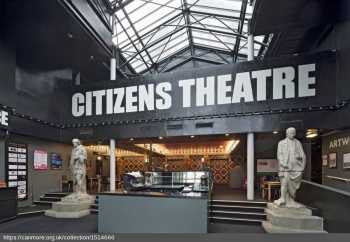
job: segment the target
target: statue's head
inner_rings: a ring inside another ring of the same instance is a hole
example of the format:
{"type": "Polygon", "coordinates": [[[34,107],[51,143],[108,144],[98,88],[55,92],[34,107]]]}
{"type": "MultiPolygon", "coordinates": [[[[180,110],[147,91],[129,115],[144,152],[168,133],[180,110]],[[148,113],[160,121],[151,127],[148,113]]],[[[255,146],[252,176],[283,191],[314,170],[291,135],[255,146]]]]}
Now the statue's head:
{"type": "Polygon", "coordinates": [[[287,129],[286,132],[286,137],[290,139],[294,139],[296,134],[296,129],[293,127],[291,127],[287,129]]]}
{"type": "Polygon", "coordinates": [[[77,146],[81,145],[81,143],[79,139],[75,138],[72,140],[73,147],[79,147],[77,146]]]}

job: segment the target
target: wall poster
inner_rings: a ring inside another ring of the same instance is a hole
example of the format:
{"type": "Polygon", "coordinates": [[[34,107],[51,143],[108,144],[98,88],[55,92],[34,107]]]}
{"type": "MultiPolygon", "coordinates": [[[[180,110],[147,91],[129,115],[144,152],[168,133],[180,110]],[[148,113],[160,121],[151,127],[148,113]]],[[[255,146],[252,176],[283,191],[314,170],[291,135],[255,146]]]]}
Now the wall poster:
{"type": "Polygon", "coordinates": [[[48,153],[45,151],[39,150],[35,150],[34,153],[34,169],[37,170],[47,170],[48,168],[48,153]]]}
{"type": "Polygon", "coordinates": [[[344,153],[343,156],[343,168],[346,169],[350,169],[350,153],[344,153]]]}
{"type": "Polygon", "coordinates": [[[17,187],[18,191],[18,199],[23,200],[27,199],[28,195],[28,177],[27,170],[28,172],[27,159],[27,146],[28,145],[10,142],[7,145],[7,165],[6,178],[8,187],[17,187]]]}
{"type": "Polygon", "coordinates": [[[326,154],[324,155],[322,155],[322,164],[323,166],[327,166],[328,164],[328,155],[326,154]]]}
{"type": "Polygon", "coordinates": [[[329,156],[329,168],[336,168],[337,166],[337,153],[330,153],[329,156]]]}
{"type": "Polygon", "coordinates": [[[61,169],[63,164],[63,161],[60,154],[54,153],[52,153],[51,156],[51,169],[61,169]]]}
{"type": "Polygon", "coordinates": [[[278,164],[278,160],[276,159],[257,159],[257,172],[260,173],[273,173],[278,172],[278,168],[279,168],[278,164]]]}

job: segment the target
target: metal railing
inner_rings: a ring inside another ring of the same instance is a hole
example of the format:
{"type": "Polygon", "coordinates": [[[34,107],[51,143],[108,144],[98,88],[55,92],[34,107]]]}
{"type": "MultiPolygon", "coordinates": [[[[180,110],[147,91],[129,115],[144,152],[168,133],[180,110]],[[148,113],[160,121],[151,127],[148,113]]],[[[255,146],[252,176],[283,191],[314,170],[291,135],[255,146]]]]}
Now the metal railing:
{"type": "Polygon", "coordinates": [[[350,183],[350,179],[346,178],[344,178],[333,176],[325,176],[328,178],[334,180],[342,181],[348,183],[350,183]]]}

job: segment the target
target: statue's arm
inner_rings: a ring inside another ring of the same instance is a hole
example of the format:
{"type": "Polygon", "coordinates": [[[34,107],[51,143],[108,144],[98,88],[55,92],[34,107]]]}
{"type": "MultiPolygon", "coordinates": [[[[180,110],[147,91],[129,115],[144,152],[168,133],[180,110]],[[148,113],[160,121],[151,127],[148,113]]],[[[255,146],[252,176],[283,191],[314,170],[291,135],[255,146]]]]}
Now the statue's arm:
{"type": "Polygon", "coordinates": [[[285,168],[286,166],[284,159],[282,146],[281,141],[279,144],[278,142],[277,155],[277,159],[279,163],[282,168],[285,168]]]}
{"type": "Polygon", "coordinates": [[[300,165],[302,168],[302,170],[304,170],[306,165],[306,156],[301,143],[299,141],[298,143],[299,148],[300,152],[300,156],[301,155],[300,159],[299,163],[300,161],[300,165]]]}
{"type": "Polygon", "coordinates": [[[72,150],[70,160],[70,167],[72,168],[74,165],[74,154],[72,150]]]}

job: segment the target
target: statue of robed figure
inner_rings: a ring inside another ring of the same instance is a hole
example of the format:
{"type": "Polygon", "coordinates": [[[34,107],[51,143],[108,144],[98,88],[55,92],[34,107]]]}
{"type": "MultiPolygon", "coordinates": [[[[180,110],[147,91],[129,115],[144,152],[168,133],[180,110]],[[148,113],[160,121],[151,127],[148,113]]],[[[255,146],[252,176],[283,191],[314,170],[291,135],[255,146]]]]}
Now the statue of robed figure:
{"type": "Polygon", "coordinates": [[[304,151],[300,141],[295,138],[296,132],[295,128],[291,127],[286,130],[286,138],[280,141],[278,145],[277,153],[277,157],[279,164],[279,170],[278,174],[280,179],[281,185],[281,197],[273,203],[278,206],[292,207],[296,208],[305,206],[298,203],[295,200],[296,191],[299,189],[301,183],[303,172],[305,168],[306,163],[306,159],[304,151]]]}

